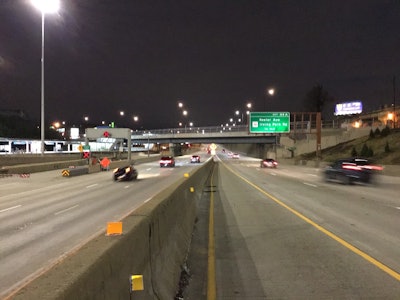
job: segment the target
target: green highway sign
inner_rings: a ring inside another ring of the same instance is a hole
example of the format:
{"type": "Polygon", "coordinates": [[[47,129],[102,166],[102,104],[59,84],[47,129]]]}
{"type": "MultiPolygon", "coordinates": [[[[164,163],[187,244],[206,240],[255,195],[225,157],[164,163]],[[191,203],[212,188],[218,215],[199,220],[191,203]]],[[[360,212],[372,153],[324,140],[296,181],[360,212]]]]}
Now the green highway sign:
{"type": "Polygon", "coordinates": [[[249,121],[249,129],[250,133],[286,133],[290,132],[290,112],[250,112],[249,121]]]}

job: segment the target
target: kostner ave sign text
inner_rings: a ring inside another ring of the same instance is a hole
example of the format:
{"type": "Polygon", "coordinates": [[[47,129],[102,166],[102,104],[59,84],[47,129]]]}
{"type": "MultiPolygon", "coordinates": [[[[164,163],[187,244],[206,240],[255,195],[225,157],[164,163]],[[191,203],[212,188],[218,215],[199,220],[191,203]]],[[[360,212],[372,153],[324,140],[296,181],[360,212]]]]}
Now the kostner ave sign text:
{"type": "Polygon", "coordinates": [[[250,133],[286,133],[290,132],[290,112],[250,112],[250,118],[249,129],[250,133]]]}

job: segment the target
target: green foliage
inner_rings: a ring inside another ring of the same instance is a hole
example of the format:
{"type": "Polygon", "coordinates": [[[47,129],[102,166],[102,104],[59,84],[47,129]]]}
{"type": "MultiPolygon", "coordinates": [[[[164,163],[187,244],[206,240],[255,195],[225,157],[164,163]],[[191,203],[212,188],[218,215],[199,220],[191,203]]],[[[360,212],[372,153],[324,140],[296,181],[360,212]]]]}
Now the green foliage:
{"type": "Polygon", "coordinates": [[[360,156],[365,157],[372,157],[374,154],[373,150],[370,146],[369,148],[366,144],[364,144],[361,150],[360,155],[360,156]]]}
{"type": "Polygon", "coordinates": [[[390,151],[389,143],[387,140],[385,146],[384,151],[385,153],[389,153],[390,151]]]}
{"type": "Polygon", "coordinates": [[[369,135],[370,139],[373,139],[375,136],[375,134],[373,130],[371,128],[369,135]]]}
{"type": "Polygon", "coordinates": [[[370,147],[368,147],[367,156],[368,157],[373,157],[374,153],[372,148],[370,147]]]}
{"type": "Polygon", "coordinates": [[[353,147],[351,152],[351,156],[354,157],[358,156],[358,154],[354,146],[353,147]]]}
{"type": "Polygon", "coordinates": [[[381,133],[381,137],[385,137],[389,135],[390,133],[390,129],[387,125],[384,129],[382,129],[381,133]]]}

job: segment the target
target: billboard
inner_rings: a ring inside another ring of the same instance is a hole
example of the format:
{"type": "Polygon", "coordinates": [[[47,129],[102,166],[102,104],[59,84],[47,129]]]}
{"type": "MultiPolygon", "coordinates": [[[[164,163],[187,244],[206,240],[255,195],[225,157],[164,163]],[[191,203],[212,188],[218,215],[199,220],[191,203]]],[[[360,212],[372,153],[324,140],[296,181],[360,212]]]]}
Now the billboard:
{"type": "Polygon", "coordinates": [[[348,102],[336,104],[335,109],[335,115],[347,115],[358,114],[362,113],[362,102],[360,101],[355,101],[351,102],[348,102]]]}

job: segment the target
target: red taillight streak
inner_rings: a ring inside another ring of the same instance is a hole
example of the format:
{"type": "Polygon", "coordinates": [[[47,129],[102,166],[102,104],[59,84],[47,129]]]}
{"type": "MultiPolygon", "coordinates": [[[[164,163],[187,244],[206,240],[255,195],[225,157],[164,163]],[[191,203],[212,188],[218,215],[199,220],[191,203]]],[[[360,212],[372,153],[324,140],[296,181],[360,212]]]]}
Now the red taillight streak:
{"type": "Polygon", "coordinates": [[[355,170],[361,170],[363,169],[357,166],[345,165],[341,167],[344,169],[355,170]]]}
{"type": "Polygon", "coordinates": [[[372,170],[376,170],[380,171],[383,170],[383,167],[379,166],[371,165],[366,165],[362,166],[363,168],[372,170]]]}

